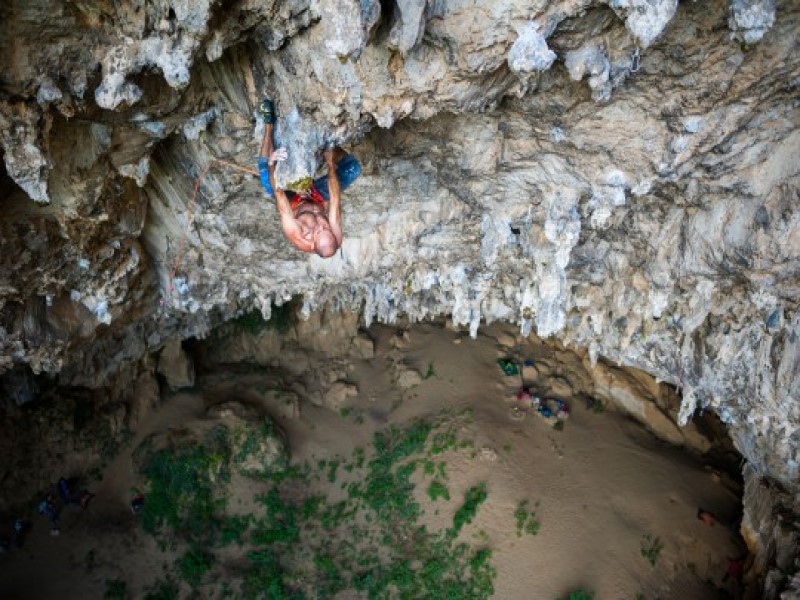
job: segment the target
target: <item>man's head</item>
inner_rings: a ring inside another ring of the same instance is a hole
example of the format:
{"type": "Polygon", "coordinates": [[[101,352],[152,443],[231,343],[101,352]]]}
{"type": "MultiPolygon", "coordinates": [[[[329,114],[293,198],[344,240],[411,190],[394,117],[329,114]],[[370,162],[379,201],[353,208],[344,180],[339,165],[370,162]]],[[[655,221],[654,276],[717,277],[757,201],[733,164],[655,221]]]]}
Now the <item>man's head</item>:
{"type": "Polygon", "coordinates": [[[325,258],[333,256],[338,248],[338,243],[336,237],[330,229],[319,229],[314,236],[314,250],[320,257],[325,258]]]}

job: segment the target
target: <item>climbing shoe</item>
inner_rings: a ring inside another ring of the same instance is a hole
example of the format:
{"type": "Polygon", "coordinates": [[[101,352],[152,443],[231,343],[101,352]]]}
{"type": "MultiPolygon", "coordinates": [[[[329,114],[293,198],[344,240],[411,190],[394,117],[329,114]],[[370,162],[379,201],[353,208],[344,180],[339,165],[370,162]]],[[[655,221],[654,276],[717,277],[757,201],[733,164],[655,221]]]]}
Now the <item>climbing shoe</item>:
{"type": "Polygon", "coordinates": [[[275,106],[272,100],[268,99],[264,99],[260,104],[258,109],[264,123],[267,124],[274,124],[277,120],[277,115],[276,111],[275,106]]]}

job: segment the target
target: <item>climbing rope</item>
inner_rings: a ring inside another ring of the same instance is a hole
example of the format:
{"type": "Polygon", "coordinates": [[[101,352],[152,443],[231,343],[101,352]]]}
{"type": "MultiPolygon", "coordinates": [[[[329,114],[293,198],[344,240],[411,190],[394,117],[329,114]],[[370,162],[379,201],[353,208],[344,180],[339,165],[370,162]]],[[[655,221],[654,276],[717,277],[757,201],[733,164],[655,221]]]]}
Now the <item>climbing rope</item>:
{"type": "Polygon", "coordinates": [[[226,161],[222,159],[214,158],[207,163],[202,170],[196,180],[193,193],[187,208],[187,217],[185,229],[179,241],[178,249],[167,287],[167,294],[170,298],[173,293],[173,284],[182,261],[186,248],[186,242],[193,221],[197,195],[204,179],[211,167],[217,164],[252,175],[259,176],[259,172],[253,169],[248,168],[226,161]]]}

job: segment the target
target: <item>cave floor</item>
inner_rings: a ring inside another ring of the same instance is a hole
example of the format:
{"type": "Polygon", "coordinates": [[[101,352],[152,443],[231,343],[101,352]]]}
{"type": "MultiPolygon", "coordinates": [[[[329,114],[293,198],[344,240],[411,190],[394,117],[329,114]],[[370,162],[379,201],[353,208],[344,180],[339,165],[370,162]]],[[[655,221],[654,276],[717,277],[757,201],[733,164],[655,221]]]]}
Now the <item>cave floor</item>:
{"type": "MultiPolygon", "coordinates": [[[[443,328],[417,324],[399,345],[393,327],[373,327],[369,332],[375,339],[375,359],[355,362],[349,376],[360,392],[337,411],[303,402],[300,415],[273,415],[288,437],[292,464],[337,460],[371,444],[375,432],[390,425],[403,425],[419,418],[437,418],[470,444],[441,453],[450,500],[431,500],[425,492],[430,480],[418,469],[412,477],[423,514],[420,521],[432,529],[447,527],[467,489],[485,481],[487,496],[473,520],[460,531],[459,539],[492,550],[495,598],[554,599],[577,589],[592,590],[598,599],[681,598],[686,600],[725,597],[723,578],[730,558],[741,554],[733,530],[740,506],[736,485],[692,455],[659,440],[628,417],[609,408],[601,412],[588,409],[583,396],[564,397],[572,411],[560,430],[531,411],[519,420],[512,410],[520,376],[505,376],[496,363],[506,353],[488,327],[475,341],[443,328]],[[402,390],[392,381],[388,364],[399,359],[426,375],[418,385],[402,390]],[[523,500],[539,525],[538,532],[518,534],[516,512],[523,500]],[[695,518],[699,506],[712,511],[719,521],[712,527],[695,518]]],[[[132,487],[141,481],[133,470],[132,451],[148,434],[207,420],[208,388],[237,390],[258,386],[262,373],[221,372],[201,377],[192,390],[170,395],[141,423],[133,440],[107,465],[101,480],[89,486],[96,495],[87,510],[63,510],[61,536],[50,537],[45,520],[38,517],[23,549],[0,556],[0,598],[100,598],[111,580],[124,580],[131,597],[142,597],[145,589],[168,570],[182,549],[175,545],[159,546],[154,538],[142,532],[128,507],[132,487]]],[[[223,583],[234,579],[246,551],[230,546],[217,554],[217,562],[194,597],[224,597],[223,583]]],[[[234,478],[228,505],[244,514],[264,483],[234,478]]],[[[545,350],[534,345],[515,348],[517,358],[537,360],[545,350]]],[[[342,484],[321,476],[314,486],[335,495],[342,484]]],[[[181,597],[192,597],[191,587],[181,582],[181,597]]],[[[361,597],[353,592],[340,592],[335,598],[361,597]]]]}

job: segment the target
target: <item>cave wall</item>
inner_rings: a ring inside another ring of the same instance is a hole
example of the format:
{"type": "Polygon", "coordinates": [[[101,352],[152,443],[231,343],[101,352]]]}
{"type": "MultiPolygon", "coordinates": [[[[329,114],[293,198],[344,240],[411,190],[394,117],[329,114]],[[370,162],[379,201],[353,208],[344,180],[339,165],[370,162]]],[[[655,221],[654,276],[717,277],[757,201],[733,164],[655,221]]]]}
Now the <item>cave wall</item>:
{"type": "Polygon", "coordinates": [[[306,314],[325,307],[359,310],[366,322],[448,315],[475,332],[482,321],[503,320],[590,350],[590,356],[640,368],[683,390],[683,421],[699,407],[714,409],[756,471],[795,488],[800,466],[800,317],[797,310],[800,257],[798,90],[800,70],[798,4],[768,0],[694,3],[627,1],[438,2],[201,2],[59,3],[41,0],[5,3],[2,9],[0,139],[3,154],[0,274],[0,369],[27,364],[36,372],[58,373],[64,384],[94,386],[174,336],[204,336],[214,325],[255,306],[268,318],[271,305],[302,294],[306,314]],[[275,97],[280,115],[277,137],[291,157],[277,172],[283,185],[315,173],[324,145],[343,143],[363,162],[364,175],[344,197],[345,241],[340,255],[327,261],[293,251],[282,237],[275,210],[252,175],[215,163],[192,203],[194,180],[213,157],[253,169],[262,131],[255,108],[262,95],[275,97]]]}

